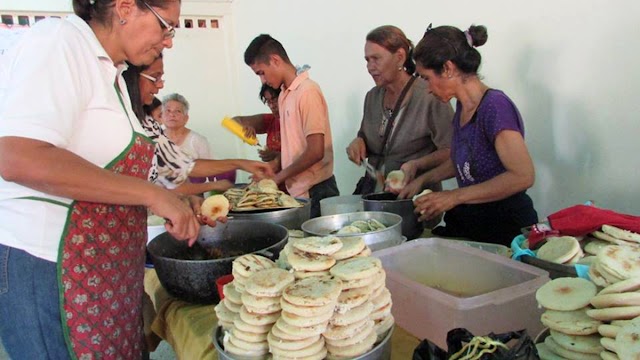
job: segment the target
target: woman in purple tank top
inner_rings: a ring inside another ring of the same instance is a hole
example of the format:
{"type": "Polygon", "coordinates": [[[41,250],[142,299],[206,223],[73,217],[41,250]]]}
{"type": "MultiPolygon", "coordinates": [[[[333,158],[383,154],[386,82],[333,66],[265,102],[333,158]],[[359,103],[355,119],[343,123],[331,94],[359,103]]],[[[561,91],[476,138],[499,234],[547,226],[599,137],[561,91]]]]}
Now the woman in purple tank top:
{"type": "Polygon", "coordinates": [[[533,185],[535,176],[534,166],[524,141],[524,125],[520,114],[514,103],[502,91],[491,89],[480,80],[477,72],[481,62],[481,54],[474,48],[484,44],[488,38],[485,26],[471,26],[466,32],[450,26],[437,27],[432,29],[430,25],[414,52],[418,72],[429,84],[428,91],[441,101],[447,102],[454,97],[457,101],[453,124],[454,131],[451,147],[451,159],[435,170],[440,180],[456,176],[458,189],[432,193],[418,198],[414,203],[422,221],[445,213],[445,227],[438,227],[433,230],[435,235],[464,237],[479,241],[509,245],[512,239],[521,232],[520,228],[535,224],[538,220],[532,201],[525,191],[533,185]]]}

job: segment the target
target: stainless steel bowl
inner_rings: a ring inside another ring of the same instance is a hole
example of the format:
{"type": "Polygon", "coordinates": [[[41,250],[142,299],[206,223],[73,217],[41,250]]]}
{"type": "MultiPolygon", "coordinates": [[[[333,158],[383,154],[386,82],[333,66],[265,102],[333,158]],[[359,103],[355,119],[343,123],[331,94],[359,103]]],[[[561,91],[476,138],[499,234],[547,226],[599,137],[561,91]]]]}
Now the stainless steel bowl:
{"type": "Polygon", "coordinates": [[[371,211],[367,211],[318,217],[304,222],[301,227],[306,236],[322,236],[333,235],[339,237],[346,237],[361,236],[367,245],[374,251],[396,245],[402,238],[402,219],[399,215],[385,212],[371,211]],[[356,234],[337,234],[335,233],[343,227],[349,225],[357,220],[368,220],[374,219],[379,221],[387,227],[381,230],[366,233],[356,234]]]}
{"type": "Polygon", "coordinates": [[[291,230],[300,229],[302,224],[310,218],[310,199],[296,198],[303,206],[298,208],[276,209],[269,209],[234,212],[232,211],[228,214],[234,218],[232,219],[261,221],[281,225],[291,230]]]}
{"type": "MultiPolygon", "coordinates": [[[[354,360],[389,360],[391,357],[392,344],[391,340],[395,325],[394,325],[379,343],[375,344],[373,348],[368,352],[358,357],[351,359],[354,360]]],[[[224,351],[223,344],[223,338],[224,334],[221,326],[214,329],[212,341],[218,353],[218,358],[221,360],[243,360],[256,359],[254,358],[249,358],[230,354],[224,351]]]]}

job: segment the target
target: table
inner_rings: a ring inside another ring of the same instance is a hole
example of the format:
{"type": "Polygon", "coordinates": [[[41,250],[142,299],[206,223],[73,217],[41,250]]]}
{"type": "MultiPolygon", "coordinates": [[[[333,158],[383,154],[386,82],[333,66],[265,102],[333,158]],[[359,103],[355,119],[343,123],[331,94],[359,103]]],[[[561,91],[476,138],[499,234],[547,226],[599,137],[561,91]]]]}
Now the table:
{"type": "MultiPolygon", "coordinates": [[[[149,296],[151,301],[145,307],[145,332],[148,348],[153,351],[161,339],[167,341],[173,348],[178,359],[189,360],[214,360],[218,358],[216,350],[212,342],[212,334],[217,325],[217,320],[214,309],[214,305],[202,305],[189,303],[175,298],[168,294],[160,283],[155,270],[146,268],[144,284],[145,291],[149,296]]],[[[392,360],[411,359],[414,350],[420,341],[415,337],[396,325],[392,340],[392,360]]]]}

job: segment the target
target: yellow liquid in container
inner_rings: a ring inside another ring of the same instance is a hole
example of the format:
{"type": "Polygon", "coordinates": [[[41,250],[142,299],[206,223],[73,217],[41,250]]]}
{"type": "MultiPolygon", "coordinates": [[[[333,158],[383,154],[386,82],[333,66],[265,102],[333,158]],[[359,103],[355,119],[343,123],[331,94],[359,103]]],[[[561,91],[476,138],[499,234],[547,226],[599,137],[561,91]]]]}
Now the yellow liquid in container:
{"type": "Polygon", "coordinates": [[[246,143],[250,145],[258,145],[258,139],[255,137],[247,137],[244,132],[242,125],[232,119],[228,117],[224,117],[221,123],[221,125],[243,140],[246,143]]]}

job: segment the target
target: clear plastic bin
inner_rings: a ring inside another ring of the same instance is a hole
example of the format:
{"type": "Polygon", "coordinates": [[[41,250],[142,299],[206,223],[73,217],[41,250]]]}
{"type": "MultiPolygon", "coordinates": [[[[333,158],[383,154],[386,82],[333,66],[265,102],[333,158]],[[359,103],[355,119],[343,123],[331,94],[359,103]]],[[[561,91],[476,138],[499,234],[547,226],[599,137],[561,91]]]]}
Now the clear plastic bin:
{"type": "Polygon", "coordinates": [[[466,328],[476,335],[485,335],[491,332],[499,333],[508,331],[526,329],[532,337],[543,329],[540,319],[543,309],[538,307],[535,298],[535,291],[549,280],[548,273],[541,269],[514,261],[505,257],[445,239],[430,238],[411,241],[395,247],[374,252],[373,256],[380,258],[387,273],[387,286],[393,297],[392,311],[397,324],[420,339],[427,339],[446,349],[446,335],[449,330],[460,327],[466,328]]]}

